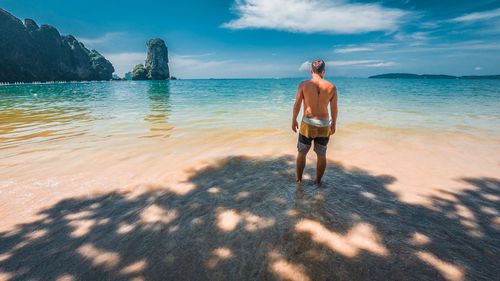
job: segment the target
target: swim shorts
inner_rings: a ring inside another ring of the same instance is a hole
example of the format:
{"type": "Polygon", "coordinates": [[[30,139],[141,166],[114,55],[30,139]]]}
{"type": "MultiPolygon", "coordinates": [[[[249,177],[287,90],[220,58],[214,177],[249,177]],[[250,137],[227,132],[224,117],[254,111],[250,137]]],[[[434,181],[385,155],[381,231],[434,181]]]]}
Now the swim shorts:
{"type": "Polygon", "coordinates": [[[324,156],[326,155],[327,145],[329,141],[329,137],[321,137],[309,138],[301,134],[299,134],[298,142],[297,144],[297,148],[299,153],[307,154],[310,148],[313,141],[314,141],[314,151],[320,156],[324,156]]]}

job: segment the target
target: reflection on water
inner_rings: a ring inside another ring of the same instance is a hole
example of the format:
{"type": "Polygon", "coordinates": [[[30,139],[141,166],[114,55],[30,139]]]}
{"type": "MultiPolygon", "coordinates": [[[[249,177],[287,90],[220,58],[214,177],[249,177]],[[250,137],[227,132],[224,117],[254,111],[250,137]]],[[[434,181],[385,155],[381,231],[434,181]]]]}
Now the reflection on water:
{"type": "Polygon", "coordinates": [[[149,138],[159,137],[164,138],[170,136],[170,132],[174,127],[174,125],[168,122],[171,113],[170,96],[170,81],[153,81],[148,85],[149,87],[147,93],[148,97],[150,110],[148,115],[143,119],[150,123],[150,132],[142,137],[149,138]]]}
{"type": "Polygon", "coordinates": [[[88,104],[82,101],[86,99],[85,93],[80,91],[78,87],[72,88],[61,87],[57,85],[35,85],[26,87],[20,86],[6,87],[0,90],[0,149],[43,142],[49,142],[61,139],[78,137],[87,134],[89,130],[88,123],[92,121],[88,104]]]}

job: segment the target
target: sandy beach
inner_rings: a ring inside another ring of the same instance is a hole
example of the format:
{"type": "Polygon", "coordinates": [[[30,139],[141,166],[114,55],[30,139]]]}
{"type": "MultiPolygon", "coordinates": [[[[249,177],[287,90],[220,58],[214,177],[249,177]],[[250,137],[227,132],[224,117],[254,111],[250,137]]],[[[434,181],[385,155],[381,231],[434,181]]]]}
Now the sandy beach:
{"type": "Polygon", "coordinates": [[[31,152],[19,147],[5,150],[15,155],[2,160],[0,258],[1,280],[250,280],[494,280],[498,275],[500,221],[498,212],[500,199],[498,139],[482,137],[422,134],[418,132],[383,131],[378,128],[362,127],[358,125],[342,127],[332,140],[328,154],[329,163],[322,188],[312,184],[314,154],[310,155],[303,185],[294,184],[295,135],[287,130],[209,130],[198,132],[204,138],[194,138],[181,130],[174,131],[169,139],[146,138],[116,150],[116,144],[126,140],[117,138],[97,148],[71,149],[72,140],[62,140],[66,145],[33,145],[31,152]]]}

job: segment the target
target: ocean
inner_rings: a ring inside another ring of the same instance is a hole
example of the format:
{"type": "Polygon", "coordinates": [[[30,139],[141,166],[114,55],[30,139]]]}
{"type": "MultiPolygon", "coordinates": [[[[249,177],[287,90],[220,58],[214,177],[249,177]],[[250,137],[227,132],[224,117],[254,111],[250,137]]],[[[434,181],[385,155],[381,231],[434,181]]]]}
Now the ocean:
{"type": "MultiPolygon", "coordinates": [[[[120,185],[134,178],[152,180],[168,175],[177,178],[179,169],[192,169],[216,159],[238,155],[276,157],[295,154],[297,135],[291,131],[291,115],[297,87],[301,79],[208,79],[202,80],[144,81],[128,81],[19,85],[0,86],[0,153],[2,174],[0,184],[12,186],[20,181],[32,184],[43,182],[62,183],[66,178],[90,180],[99,185],[120,185]]],[[[498,172],[500,144],[500,80],[426,80],[334,78],[339,96],[339,113],[337,131],[330,143],[327,155],[330,159],[380,172],[411,173],[425,165],[428,175],[444,169],[447,175],[436,175],[435,178],[449,178],[453,174],[461,175],[478,171],[498,172]]],[[[409,184],[420,185],[417,180],[409,184]]]]}
{"type": "MultiPolygon", "coordinates": [[[[209,130],[222,130],[243,131],[249,129],[271,129],[289,132],[292,107],[300,79],[265,79],[215,80],[140,81],[72,83],[0,86],[0,147],[4,153],[11,147],[28,146],[44,143],[58,143],[64,140],[86,138],[81,146],[96,145],[115,136],[133,141],[143,138],[155,138],[164,139],[179,134],[197,136],[198,132],[209,130]]],[[[382,130],[419,131],[423,133],[448,133],[496,137],[500,136],[500,80],[423,80],[344,78],[332,78],[339,92],[339,130],[350,129],[378,128],[382,130]]]]}

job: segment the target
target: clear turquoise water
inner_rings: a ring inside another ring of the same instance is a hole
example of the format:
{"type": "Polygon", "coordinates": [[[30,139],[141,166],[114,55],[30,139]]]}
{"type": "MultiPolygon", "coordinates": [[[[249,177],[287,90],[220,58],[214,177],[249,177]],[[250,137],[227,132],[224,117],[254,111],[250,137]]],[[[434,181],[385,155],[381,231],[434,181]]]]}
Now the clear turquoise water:
{"type": "MultiPolygon", "coordinates": [[[[229,128],[241,129],[252,128],[272,128],[289,130],[291,111],[299,79],[261,79],[243,80],[191,80],[134,82],[130,81],[0,86],[0,139],[2,148],[25,143],[45,141],[55,139],[92,135],[96,139],[113,136],[168,137],[173,129],[187,133],[200,128],[208,129],[229,128]]],[[[333,78],[339,92],[339,126],[364,125],[400,129],[414,129],[432,132],[446,132],[492,136],[500,136],[500,80],[408,80],[348,78],[333,78]]]]}

